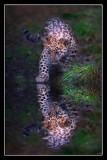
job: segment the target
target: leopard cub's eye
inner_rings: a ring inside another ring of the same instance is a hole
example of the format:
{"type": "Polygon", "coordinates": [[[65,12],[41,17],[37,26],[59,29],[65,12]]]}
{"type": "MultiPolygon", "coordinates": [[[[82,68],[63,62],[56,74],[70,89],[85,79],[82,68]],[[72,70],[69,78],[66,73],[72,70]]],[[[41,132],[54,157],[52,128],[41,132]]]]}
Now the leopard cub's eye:
{"type": "Polygon", "coordinates": [[[65,39],[64,44],[66,47],[69,43],[69,41],[67,40],[66,41],[65,39]]]}
{"type": "Polygon", "coordinates": [[[47,40],[45,41],[49,41],[49,38],[48,37],[44,38],[47,40]]]}

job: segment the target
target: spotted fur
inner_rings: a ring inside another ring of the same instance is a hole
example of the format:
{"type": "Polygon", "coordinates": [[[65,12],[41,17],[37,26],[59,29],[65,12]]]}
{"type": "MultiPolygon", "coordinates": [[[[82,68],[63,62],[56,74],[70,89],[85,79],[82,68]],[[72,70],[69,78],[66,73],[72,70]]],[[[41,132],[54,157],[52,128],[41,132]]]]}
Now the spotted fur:
{"type": "Polygon", "coordinates": [[[61,97],[61,100],[58,102],[54,102],[50,96],[49,91],[50,93],[50,88],[48,85],[44,84],[37,84],[38,96],[38,100],[42,114],[44,118],[42,122],[42,125],[39,127],[35,125],[34,125],[29,128],[27,128],[28,133],[29,131],[32,132],[42,133],[43,138],[46,142],[49,147],[54,148],[59,148],[64,145],[65,145],[70,142],[70,138],[73,136],[76,126],[78,119],[78,113],[75,106],[73,106],[69,98],[61,97]]]}
{"type": "Polygon", "coordinates": [[[58,64],[62,70],[62,68],[66,69],[69,65],[71,65],[72,60],[75,56],[77,51],[77,46],[76,41],[73,34],[72,30],[67,23],[63,21],[58,18],[52,18],[47,21],[43,28],[43,31],[39,34],[31,34],[26,30],[23,31],[26,36],[28,40],[30,40],[34,42],[40,41],[41,42],[43,46],[43,50],[40,58],[39,67],[39,73],[35,80],[38,82],[45,82],[49,80],[49,73],[50,69],[53,64],[58,64]]]}

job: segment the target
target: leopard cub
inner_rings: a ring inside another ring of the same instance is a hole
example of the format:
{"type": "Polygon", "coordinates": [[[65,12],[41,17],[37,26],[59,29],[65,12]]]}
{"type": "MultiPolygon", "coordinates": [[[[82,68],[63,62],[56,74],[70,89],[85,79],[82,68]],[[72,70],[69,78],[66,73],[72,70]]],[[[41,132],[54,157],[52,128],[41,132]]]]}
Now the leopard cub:
{"type": "Polygon", "coordinates": [[[62,20],[61,20],[58,18],[53,18],[48,20],[43,28],[43,31],[39,34],[32,34],[28,31],[25,28],[23,31],[26,36],[27,39],[33,41],[31,42],[36,42],[40,41],[41,42],[43,46],[43,50],[40,58],[39,67],[39,73],[35,80],[38,82],[47,82],[49,79],[49,72],[52,65],[57,64],[59,65],[62,70],[62,68],[66,69],[69,65],[70,67],[73,57],[75,57],[77,50],[77,46],[76,41],[73,34],[72,30],[67,23],[62,20]]]}

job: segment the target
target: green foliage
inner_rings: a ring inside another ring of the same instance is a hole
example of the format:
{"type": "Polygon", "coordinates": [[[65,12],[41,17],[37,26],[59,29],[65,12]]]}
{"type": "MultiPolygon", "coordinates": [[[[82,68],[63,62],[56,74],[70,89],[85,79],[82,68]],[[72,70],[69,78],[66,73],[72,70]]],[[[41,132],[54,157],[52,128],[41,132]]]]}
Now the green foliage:
{"type": "Polygon", "coordinates": [[[94,154],[92,153],[96,154],[100,151],[101,139],[100,135],[96,132],[91,129],[86,129],[88,130],[81,128],[80,127],[74,136],[72,140],[72,142],[77,149],[77,150],[76,152],[76,148],[74,152],[77,154],[91,154],[89,153],[94,154]]]}
{"type": "Polygon", "coordinates": [[[71,23],[71,28],[72,26],[73,30],[78,37],[83,38],[84,36],[84,38],[88,36],[89,37],[93,37],[95,35],[96,31],[99,32],[100,32],[101,28],[101,24],[100,26],[101,21],[101,11],[100,9],[96,7],[97,8],[91,7],[89,7],[81,11],[72,13],[64,13],[60,16],[64,19],[67,20],[69,20],[69,23],[71,23]],[[98,23],[99,21],[100,23],[98,23]]]}
{"type": "Polygon", "coordinates": [[[99,73],[96,67],[95,66],[90,64],[78,65],[75,64],[66,71],[63,75],[61,81],[63,88],[64,94],[71,97],[71,99],[75,102],[82,102],[80,101],[90,102],[95,101],[95,100],[97,96],[97,86],[98,88],[99,82],[99,73]],[[97,84],[98,82],[98,85],[97,84]]]}
{"type": "Polygon", "coordinates": [[[76,103],[77,102],[89,102],[87,103],[94,101],[96,97],[94,96],[96,95],[92,95],[92,93],[88,90],[86,88],[80,87],[82,88],[77,88],[73,86],[64,86],[63,90],[64,88],[64,93],[66,96],[70,96],[72,100],[72,101],[76,103]]]}
{"type": "Polygon", "coordinates": [[[63,81],[71,81],[75,83],[75,80],[83,81],[87,80],[86,79],[88,75],[90,77],[92,74],[94,70],[94,66],[89,64],[90,65],[80,65],[80,66],[76,64],[75,64],[69,68],[64,74],[63,77],[63,81]]]}

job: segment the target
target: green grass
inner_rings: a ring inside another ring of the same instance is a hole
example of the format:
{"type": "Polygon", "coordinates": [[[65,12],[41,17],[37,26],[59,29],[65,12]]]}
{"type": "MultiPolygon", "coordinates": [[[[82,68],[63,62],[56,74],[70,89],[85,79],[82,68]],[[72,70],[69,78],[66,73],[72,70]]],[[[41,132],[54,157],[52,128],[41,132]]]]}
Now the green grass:
{"type": "Polygon", "coordinates": [[[80,89],[73,86],[64,86],[64,94],[67,96],[71,97],[71,99],[74,103],[85,102],[90,103],[94,101],[95,101],[96,97],[96,96],[91,93],[91,91],[87,90],[89,89],[83,88],[81,87],[80,89]]]}
{"type": "Polygon", "coordinates": [[[83,81],[87,80],[85,79],[91,77],[94,71],[94,66],[90,64],[86,65],[87,64],[83,65],[79,65],[75,64],[72,66],[64,73],[63,77],[63,81],[69,81],[75,83],[76,80],[83,81]]]}
{"type": "Polygon", "coordinates": [[[94,65],[90,64],[79,65],[75,64],[66,71],[61,78],[61,82],[63,87],[63,91],[65,95],[71,97],[71,98],[73,101],[74,102],[91,102],[95,101],[98,95],[99,79],[100,81],[99,76],[100,73],[94,65]]]}
{"type": "Polygon", "coordinates": [[[81,129],[80,127],[74,136],[72,140],[73,145],[75,146],[75,149],[74,153],[77,154],[96,154],[100,152],[101,138],[99,134],[96,132],[95,134],[95,130],[93,133],[93,130],[89,129],[86,130],[82,128],[81,129]]]}
{"type": "Polygon", "coordinates": [[[61,15],[61,19],[62,18],[66,20],[68,20],[68,22],[72,25],[70,26],[74,29],[73,30],[77,36],[78,37],[82,39],[88,36],[88,38],[90,37],[94,37],[97,31],[99,35],[99,33],[101,30],[101,9],[99,9],[99,7],[94,8],[90,7],[92,8],[84,9],[84,10],[72,13],[64,13],[61,15]]]}
{"type": "Polygon", "coordinates": [[[101,91],[100,93],[101,87],[101,70],[102,56],[101,35],[101,25],[102,21],[101,14],[101,8],[99,7],[87,7],[89,8],[84,8],[84,10],[75,12],[73,13],[64,13],[62,14],[62,18],[68,21],[68,22],[71,26],[76,36],[77,40],[80,45],[80,51],[82,55],[87,56],[91,56],[93,60],[88,63],[78,64],[74,62],[70,68],[62,75],[61,80],[64,95],[70,97],[72,101],[73,102],[78,104],[79,106],[79,103],[84,102],[89,104],[93,104],[93,106],[94,112],[90,114],[89,113],[85,113],[80,116],[85,120],[85,124],[83,129],[83,127],[79,127],[72,139],[71,145],[67,147],[66,147],[61,151],[66,155],[85,155],[89,154],[100,155],[101,153],[101,132],[98,130],[101,130],[100,126],[101,120],[101,91]],[[88,122],[92,124],[91,128],[88,123],[88,122]]]}

